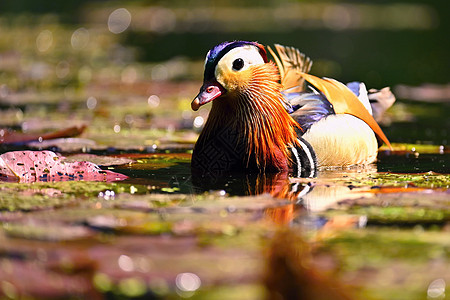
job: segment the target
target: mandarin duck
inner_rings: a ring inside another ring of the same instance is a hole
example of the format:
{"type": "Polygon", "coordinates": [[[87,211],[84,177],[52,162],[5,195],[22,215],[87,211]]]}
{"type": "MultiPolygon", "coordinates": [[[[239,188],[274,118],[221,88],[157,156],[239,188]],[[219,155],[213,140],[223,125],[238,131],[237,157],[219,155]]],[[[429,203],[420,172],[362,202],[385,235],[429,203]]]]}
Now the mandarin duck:
{"type": "Polygon", "coordinates": [[[346,85],[333,79],[321,78],[308,74],[312,64],[311,60],[295,48],[275,45],[278,55],[268,46],[268,50],[275,61],[269,61],[265,47],[257,42],[239,41],[222,43],[212,48],[206,56],[203,84],[197,96],[190,105],[195,112],[204,104],[212,102],[210,113],[194,147],[191,164],[193,171],[206,173],[230,171],[293,172],[293,176],[306,177],[314,177],[318,167],[335,166],[348,166],[358,164],[369,164],[375,161],[379,143],[384,142],[390,147],[389,142],[372,115],[371,101],[377,114],[381,114],[380,108],[387,107],[386,103],[395,99],[388,88],[368,93],[363,83],[356,82],[346,85]]]}

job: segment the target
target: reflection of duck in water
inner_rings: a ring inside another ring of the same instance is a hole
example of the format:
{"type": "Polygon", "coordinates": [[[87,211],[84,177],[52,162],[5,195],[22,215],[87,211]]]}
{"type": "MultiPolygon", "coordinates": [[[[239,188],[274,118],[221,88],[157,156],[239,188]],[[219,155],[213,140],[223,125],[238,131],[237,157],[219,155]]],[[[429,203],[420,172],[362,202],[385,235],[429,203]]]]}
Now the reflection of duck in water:
{"type": "Polygon", "coordinates": [[[215,173],[212,174],[206,178],[193,174],[192,179],[192,183],[194,188],[193,192],[200,193],[215,190],[223,190],[232,195],[247,196],[263,194],[270,194],[276,197],[276,195],[283,195],[287,197],[291,189],[289,181],[289,174],[286,172],[282,172],[278,173],[222,173],[219,175],[215,173]]]}
{"type": "Polygon", "coordinates": [[[356,167],[344,169],[326,170],[320,172],[316,178],[291,178],[287,172],[279,173],[234,174],[229,176],[217,177],[215,182],[200,180],[195,181],[195,177],[193,177],[195,190],[196,194],[212,190],[222,190],[231,196],[252,196],[264,194],[268,194],[275,198],[280,199],[280,205],[265,209],[265,215],[278,224],[286,224],[298,221],[303,223],[305,215],[311,212],[320,212],[334,206],[341,201],[345,200],[361,198],[374,197],[374,193],[363,188],[356,188],[352,185],[344,182],[350,182],[376,173],[376,166],[372,164],[364,167],[356,167]],[[290,203],[286,203],[285,199],[289,199],[290,203]]]}
{"type": "MultiPolygon", "coordinates": [[[[275,197],[289,199],[293,202],[288,205],[268,209],[264,212],[270,219],[279,224],[286,224],[298,221],[304,223],[306,214],[313,212],[320,212],[335,206],[340,202],[346,200],[374,197],[376,195],[367,189],[355,189],[354,186],[343,184],[344,181],[351,181],[355,178],[365,177],[377,172],[376,166],[372,164],[363,168],[359,167],[345,170],[330,170],[322,172],[312,182],[305,182],[305,179],[299,179],[291,178],[289,182],[281,192],[272,194],[275,197]],[[340,183],[335,181],[342,181],[340,183]]],[[[366,218],[364,216],[353,218],[352,222],[356,222],[357,227],[365,224],[366,218]]],[[[324,220],[319,220],[319,226],[322,226],[328,221],[324,220]]]]}
{"type": "MultiPolygon", "coordinates": [[[[363,84],[356,83],[346,86],[339,82],[331,79],[323,79],[307,74],[313,63],[296,49],[276,45],[279,57],[269,48],[277,64],[268,61],[266,51],[263,46],[254,42],[236,41],[219,44],[210,50],[206,58],[203,86],[191,105],[194,110],[209,102],[213,102],[209,117],[195,146],[192,161],[193,171],[204,174],[238,171],[286,172],[291,170],[296,177],[315,177],[317,166],[346,166],[356,164],[368,164],[375,161],[378,147],[377,138],[390,146],[389,142],[373,117],[369,98],[379,98],[373,100],[385,100],[382,105],[395,99],[387,88],[378,93],[368,95],[363,84]],[[310,84],[306,90],[304,86],[305,80],[310,84]]],[[[381,105],[375,105],[375,116],[381,105]]]]}

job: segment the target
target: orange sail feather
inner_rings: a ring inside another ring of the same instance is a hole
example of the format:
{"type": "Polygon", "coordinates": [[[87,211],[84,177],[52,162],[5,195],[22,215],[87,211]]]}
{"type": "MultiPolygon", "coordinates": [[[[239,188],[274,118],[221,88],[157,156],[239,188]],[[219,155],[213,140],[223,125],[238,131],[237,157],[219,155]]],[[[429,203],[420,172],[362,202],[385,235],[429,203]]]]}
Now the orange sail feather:
{"type": "Polygon", "coordinates": [[[367,123],[379,138],[392,150],[392,146],[380,127],[373,117],[359,100],[355,94],[346,86],[340,82],[332,79],[324,78],[324,79],[305,73],[301,73],[302,77],[311,84],[323,93],[333,106],[336,114],[350,114],[362,120],[367,123]]]}

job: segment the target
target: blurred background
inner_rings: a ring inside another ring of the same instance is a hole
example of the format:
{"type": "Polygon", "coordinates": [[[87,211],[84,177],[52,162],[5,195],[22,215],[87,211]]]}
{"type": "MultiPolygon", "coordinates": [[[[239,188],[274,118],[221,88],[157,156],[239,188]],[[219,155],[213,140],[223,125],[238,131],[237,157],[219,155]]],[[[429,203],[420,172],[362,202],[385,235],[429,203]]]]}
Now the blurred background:
{"type": "MultiPolygon", "coordinates": [[[[369,298],[398,299],[426,299],[444,299],[448,280],[449,236],[448,208],[450,105],[450,5],[444,0],[413,1],[225,0],[122,1],[90,0],[0,0],[0,154],[18,146],[2,143],[5,136],[34,135],[34,143],[20,143],[20,148],[49,149],[67,154],[85,152],[107,156],[120,153],[137,161],[115,169],[132,177],[128,183],[70,182],[31,184],[2,183],[0,190],[0,298],[37,297],[60,299],[76,297],[118,299],[165,295],[173,288],[182,297],[191,297],[200,285],[219,299],[230,298],[263,298],[260,281],[264,260],[259,254],[276,227],[265,223],[267,217],[288,221],[293,228],[323,228],[308,247],[289,237],[280,244],[301,246],[302,268],[318,267],[334,278],[342,278],[353,287],[363,286],[369,298]],[[318,182],[312,184],[268,177],[226,177],[213,187],[205,180],[210,196],[191,195],[194,185],[190,175],[190,152],[208,115],[210,104],[193,113],[189,105],[202,84],[204,59],[208,50],[220,42],[239,39],[257,41],[265,45],[277,43],[297,47],[314,61],[311,74],[334,78],[342,82],[364,81],[369,89],[390,86],[398,100],[380,123],[397,152],[381,151],[377,165],[364,169],[336,170],[322,173],[318,182]],[[224,196],[256,193],[264,188],[283,197],[289,192],[302,201],[276,206],[265,194],[262,198],[224,196]],[[42,133],[53,132],[76,125],[83,133],[75,139],[42,139],[42,133]],[[319,210],[339,201],[338,208],[310,218],[303,209],[319,210]],[[310,265],[309,247],[319,261],[310,265]]],[[[319,278],[315,272],[295,279],[288,271],[289,280],[319,278]]],[[[315,283],[320,291],[328,285],[315,283]]],[[[284,247],[273,247],[284,254],[284,247]]]]}
{"type": "MultiPolygon", "coordinates": [[[[147,125],[150,117],[152,127],[179,130],[201,128],[208,111],[193,114],[189,109],[189,103],[201,85],[204,57],[211,47],[223,41],[240,39],[258,41],[266,46],[276,43],[295,46],[314,60],[312,74],[335,78],[343,82],[364,81],[368,88],[391,87],[399,100],[383,122],[387,134],[394,142],[448,145],[450,86],[450,44],[449,40],[450,12],[447,1],[296,1],[246,0],[237,2],[223,1],[106,1],[68,0],[62,1],[2,0],[0,4],[0,99],[4,110],[18,103],[48,102],[61,107],[62,103],[74,110],[84,108],[78,113],[99,117],[112,116],[112,126],[120,125],[113,130],[147,125]],[[120,111],[110,107],[111,100],[119,105],[120,111]],[[170,103],[165,110],[159,106],[163,102],[170,103]],[[134,103],[145,103],[145,105],[132,108],[134,103]]],[[[27,113],[46,115],[47,109],[33,107],[11,115],[4,112],[1,126],[22,126],[27,113]]],[[[77,118],[72,115],[63,119],[70,121],[77,118]]]]}

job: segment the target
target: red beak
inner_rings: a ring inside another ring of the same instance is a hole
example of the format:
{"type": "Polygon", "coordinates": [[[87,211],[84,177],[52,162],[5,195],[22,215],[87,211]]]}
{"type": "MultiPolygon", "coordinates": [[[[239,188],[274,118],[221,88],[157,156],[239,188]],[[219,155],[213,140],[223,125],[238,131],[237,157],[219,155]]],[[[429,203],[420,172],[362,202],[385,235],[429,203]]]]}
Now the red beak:
{"type": "Polygon", "coordinates": [[[196,111],[200,108],[199,107],[217,98],[222,95],[225,91],[221,85],[217,82],[205,82],[201,88],[199,93],[195,99],[191,102],[191,108],[195,111],[196,111]]]}

